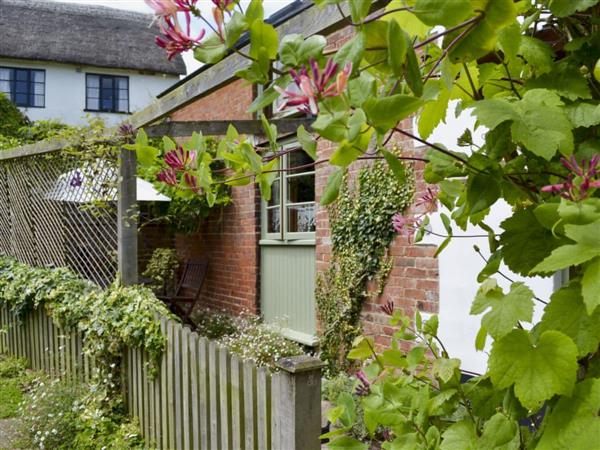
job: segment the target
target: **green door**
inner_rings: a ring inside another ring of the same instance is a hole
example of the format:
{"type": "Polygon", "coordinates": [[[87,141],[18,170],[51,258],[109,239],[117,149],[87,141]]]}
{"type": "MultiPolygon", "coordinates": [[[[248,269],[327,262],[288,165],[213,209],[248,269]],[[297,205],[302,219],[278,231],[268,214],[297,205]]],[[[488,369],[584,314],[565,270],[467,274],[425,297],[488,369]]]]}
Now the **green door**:
{"type": "Polygon", "coordinates": [[[299,148],[290,145],[283,148],[292,151],[282,157],[281,166],[286,169],[273,183],[271,201],[263,202],[262,217],[261,264],[261,310],[266,321],[281,325],[287,337],[311,346],[316,343],[316,313],[314,293],[315,285],[315,242],[314,238],[316,209],[314,187],[315,174],[311,158],[299,148]]]}

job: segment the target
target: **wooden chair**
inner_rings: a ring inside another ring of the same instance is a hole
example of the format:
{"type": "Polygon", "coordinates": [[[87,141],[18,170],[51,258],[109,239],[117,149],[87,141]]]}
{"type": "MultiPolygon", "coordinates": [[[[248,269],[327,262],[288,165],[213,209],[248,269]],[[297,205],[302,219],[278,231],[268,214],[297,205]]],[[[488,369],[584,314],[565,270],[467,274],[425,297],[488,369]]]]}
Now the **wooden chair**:
{"type": "Polygon", "coordinates": [[[204,260],[198,261],[190,261],[186,262],[182,273],[181,278],[173,295],[159,295],[157,297],[166,303],[171,311],[182,319],[183,322],[195,328],[195,325],[191,319],[191,314],[199,299],[202,287],[207,273],[208,261],[204,260]]]}

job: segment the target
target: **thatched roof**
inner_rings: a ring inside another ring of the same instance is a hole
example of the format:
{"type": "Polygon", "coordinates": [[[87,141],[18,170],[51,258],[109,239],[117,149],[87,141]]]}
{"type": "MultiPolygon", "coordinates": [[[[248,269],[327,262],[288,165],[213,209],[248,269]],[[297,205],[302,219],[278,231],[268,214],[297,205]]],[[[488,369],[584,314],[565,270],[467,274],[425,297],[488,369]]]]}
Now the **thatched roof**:
{"type": "Polygon", "coordinates": [[[155,46],[154,39],[158,32],[157,26],[149,27],[152,22],[152,15],[119,10],[111,8],[40,0],[0,0],[0,57],[34,60],[41,60],[101,67],[131,69],[171,74],[185,74],[186,70],[182,58],[178,56],[169,62],[163,49],[155,46]]]}

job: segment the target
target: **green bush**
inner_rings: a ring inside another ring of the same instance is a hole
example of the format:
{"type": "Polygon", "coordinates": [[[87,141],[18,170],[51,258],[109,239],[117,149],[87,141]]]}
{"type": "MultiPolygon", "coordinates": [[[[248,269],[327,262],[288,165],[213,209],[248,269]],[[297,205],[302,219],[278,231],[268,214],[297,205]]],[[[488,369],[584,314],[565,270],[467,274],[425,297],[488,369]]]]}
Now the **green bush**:
{"type": "MultiPolygon", "coordinates": [[[[351,429],[348,433],[353,437],[362,441],[368,438],[368,430],[365,424],[364,413],[361,402],[360,397],[356,395],[355,391],[359,383],[357,379],[342,372],[333,377],[323,381],[322,397],[334,405],[345,405],[352,404],[345,409],[354,411],[356,418],[352,425],[351,429]]],[[[335,423],[335,420],[330,421],[335,423]]]]}
{"type": "Polygon", "coordinates": [[[19,129],[29,124],[29,120],[10,100],[5,94],[0,93],[0,135],[7,137],[17,137],[19,129]]]}
{"type": "Polygon", "coordinates": [[[0,354],[0,379],[9,378],[16,378],[24,375],[26,370],[27,364],[26,360],[23,358],[21,358],[0,354]]]}
{"type": "Polygon", "coordinates": [[[210,339],[220,339],[225,336],[230,335],[236,332],[237,328],[233,318],[225,312],[218,311],[207,308],[199,308],[194,311],[192,315],[192,320],[196,325],[197,333],[210,339]]]}
{"type": "Polygon", "coordinates": [[[221,341],[232,353],[240,357],[244,360],[253,362],[260,367],[262,366],[274,369],[277,361],[284,357],[299,355],[303,353],[302,347],[298,344],[283,337],[279,330],[276,326],[263,323],[260,318],[253,316],[246,316],[238,320],[238,329],[234,334],[224,337],[221,341]]]}
{"type": "Polygon", "coordinates": [[[156,248],[153,253],[142,276],[151,280],[151,288],[156,292],[160,294],[165,294],[173,290],[175,286],[175,277],[179,264],[176,250],[168,248],[156,248]]]}

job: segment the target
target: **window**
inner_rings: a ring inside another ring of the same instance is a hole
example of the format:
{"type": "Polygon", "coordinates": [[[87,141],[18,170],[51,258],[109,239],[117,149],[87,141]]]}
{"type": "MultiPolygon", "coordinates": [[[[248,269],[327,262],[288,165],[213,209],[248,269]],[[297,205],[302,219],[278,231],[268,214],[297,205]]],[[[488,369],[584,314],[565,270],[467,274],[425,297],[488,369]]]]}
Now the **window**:
{"type": "Polygon", "coordinates": [[[15,105],[22,107],[37,107],[41,108],[45,107],[45,70],[24,69],[18,68],[0,67],[0,91],[6,94],[15,105]]]}
{"type": "MultiPolygon", "coordinates": [[[[265,204],[263,220],[265,228],[265,237],[269,239],[291,239],[312,238],[316,228],[315,177],[313,162],[309,155],[300,149],[284,155],[281,159],[281,166],[288,169],[298,167],[298,169],[282,172],[272,185],[272,198],[265,204]]],[[[287,146],[291,150],[294,146],[287,146]]]]}
{"type": "Polygon", "coordinates": [[[119,76],[92,74],[86,74],[86,110],[92,111],[113,112],[129,113],[129,78],[124,76],[119,76]]]}

